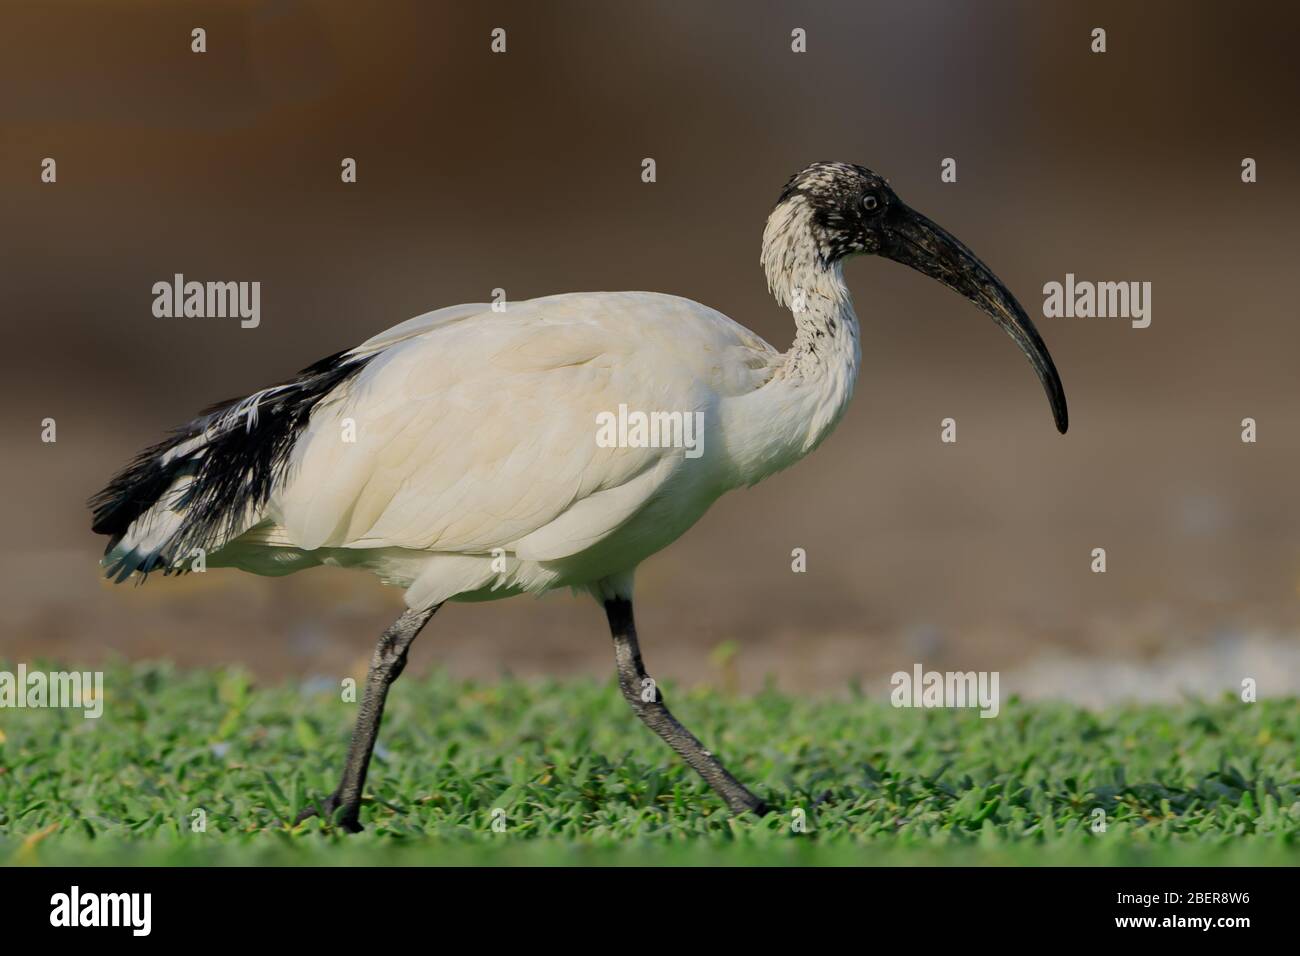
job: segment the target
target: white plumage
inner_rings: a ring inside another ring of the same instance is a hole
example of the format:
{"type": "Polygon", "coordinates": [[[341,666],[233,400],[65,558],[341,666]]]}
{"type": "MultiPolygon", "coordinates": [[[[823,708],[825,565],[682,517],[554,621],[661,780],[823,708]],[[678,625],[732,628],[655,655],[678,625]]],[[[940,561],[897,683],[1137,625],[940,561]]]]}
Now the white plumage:
{"type": "MultiPolygon", "coordinates": [[[[364,568],[405,589],[408,606],[427,607],[449,599],[482,600],[559,587],[589,587],[601,594],[620,592],[638,563],[679,536],[726,490],[756,481],[819,439],[803,422],[776,421],[810,404],[829,408],[818,431],[831,425],[853,386],[851,373],[831,385],[791,375],[787,357],[743,327],[703,305],[674,296],[635,292],[569,294],[509,304],[501,313],[484,304],[453,306],[405,322],[363,343],[349,355],[374,356],[363,369],[320,402],[294,448],[285,480],[262,509],[241,522],[248,530],[208,545],[207,566],[233,566],[264,574],[285,573],[320,563],[364,568]],[[623,405],[635,409],[704,413],[703,455],[689,459],[682,448],[598,447],[597,416],[623,405]]],[[[133,549],[180,523],[168,504],[175,492],[140,518],[117,549],[133,549]]],[[[256,428],[257,394],[231,411],[233,424],[256,428]]]]}

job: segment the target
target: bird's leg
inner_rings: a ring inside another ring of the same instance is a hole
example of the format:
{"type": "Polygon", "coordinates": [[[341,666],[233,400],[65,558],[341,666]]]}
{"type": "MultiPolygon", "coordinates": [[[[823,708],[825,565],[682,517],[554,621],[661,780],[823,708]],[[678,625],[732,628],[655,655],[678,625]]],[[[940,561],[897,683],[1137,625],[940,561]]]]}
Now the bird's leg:
{"type": "Polygon", "coordinates": [[[309,807],[303,811],[295,823],[318,814],[327,821],[333,821],[337,815],[339,825],[348,832],[359,832],[362,828],[359,822],[359,807],[369,764],[382,718],[388,689],[405,668],[409,646],[439,606],[421,610],[407,610],[383,633],[374,650],[364,693],[339,786],[318,811],[317,807],[309,807]]]}
{"type": "Polygon", "coordinates": [[[631,600],[614,598],[604,603],[614,643],[619,684],[624,696],[637,716],[656,733],[704,779],[735,813],[751,811],[761,816],[767,812],[766,804],[738,782],[712,753],[672,715],[666,706],[656,683],[648,677],[644,668],[636,635],[631,600]]]}

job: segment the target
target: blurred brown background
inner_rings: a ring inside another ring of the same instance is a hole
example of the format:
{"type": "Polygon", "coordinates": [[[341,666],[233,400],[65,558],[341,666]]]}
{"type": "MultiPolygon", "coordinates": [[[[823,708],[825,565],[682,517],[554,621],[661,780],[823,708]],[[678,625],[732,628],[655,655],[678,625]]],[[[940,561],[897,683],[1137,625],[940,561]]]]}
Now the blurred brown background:
{"type": "MultiPolygon", "coordinates": [[[[792,323],[767,297],[757,259],[763,221],[786,177],[813,159],[858,161],[890,177],[899,194],[970,244],[1022,299],[1053,351],[1071,403],[1072,430],[1059,437],[1024,357],[967,302],[893,263],[860,259],[845,270],[863,323],[864,368],[852,410],[828,444],[795,469],[721,501],[691,533],[641,569],[638,614],[651,670],[678,681],[832,690],[912,666],[1001,670],[1025,693],[1087,696],[1229,686],[1253,675],[1266,695],[1300,687],[1300,517],[1295,504],[1300,465],[1300,329],[1294,292],[1297,246],[1297,10],[1292,6],[1162,3],[600,3],[8,2],[0,26],[0,259],[5,327],[0,504],[0,657],[99,661],[108,653],[244,664],[268,676],[357,669],[401,600],[369,577],[322,569],[275,581],[225,571],[113,588],[100,580],[84,501],[135,451],[213,400],[244,394],[417,313],[505,290],[512,300],[571,290],[644,289],[684,294],[720,309],[784,348],[792,323]],[[262,326],[246,331],[234,320],[153,318],[151,285],[179,271],[188,278],[262,281],[262,326]],[[1152,327],[1138,331],[1121,319],[1041,319],[1042,285],[1070,272],[1082,279],[1152,281],[1152,327]],[[940,444],[939,421],[957,418],[959,443],[940,444]],[[342,157],[358,159],[359,183],[339,182],[342,157]],[[1107,548],[1109,573],[1089,572],[1091,548],[1107,548]],[[941,158],[957,158],[958,183],[940,183],[941,158]],[[1108,53],[1091,54],[1089,31],[1107,28],[1108,53]],[[189,52],[192,27],[207,29],[208,53],[189,52]],[[508,53],[489,53],[489,32],[508,30],[508,53]],[[58,184],[38,181],[45,156],[58,160],[58,184]],[[791,573],[791,548],[808,549],[808,573],[791,573]],[[641,158],[657,159],[658,183],[640,182],[641,158]],[[1238,438],[1244,416],[1258,420],[1258,444],[1238,438]],[[1240,161],[1258,160],[1259,183],[1241,183],[1240,161]],[[58,420],[57,444],[39,441],[44,417],[58,420]],[[807,30],[808,53],[790,52],[792,28],[807,30]]],[[[414,650],[416,668],[442,663],[460,674],[610,672],[610,652],[600,609],[566,595],[446,608],[414,650]]]]}

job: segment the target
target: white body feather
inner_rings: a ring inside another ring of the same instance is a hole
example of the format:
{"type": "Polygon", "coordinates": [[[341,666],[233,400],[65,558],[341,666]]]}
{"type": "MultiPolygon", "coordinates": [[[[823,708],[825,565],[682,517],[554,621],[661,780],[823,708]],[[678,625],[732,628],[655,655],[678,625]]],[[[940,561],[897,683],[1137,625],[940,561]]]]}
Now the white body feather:
{"type": "Polygon", "coordinates": [[[561,587],[583,587],[605,595],[628,592],[634,567],[686,531],[724,491],[751,483],[800,458],[821,438],[807,424],[821,418],[823,433],[837,419],[852,387],[789,375],[783,354],[722,314],[684,298],[649,293],[587,293],[513,303],[502,313],[483,305],[456,306],[413,319],[367,341],[355,351],[382,353],[318,407],[295,448],[289,473],[251,529],[208,556],[208,563],[276,575],[320,563],[365,568],[406,589],[407,604],[423,608],[449,599],[482,600],[561,587]],[[704,412],[703,455],[689,459],[682,448],[599,448],[596,416],[625,404],[632,410],[704,412]],[[356,441],[343,440],[349,426],[356,441]]]}

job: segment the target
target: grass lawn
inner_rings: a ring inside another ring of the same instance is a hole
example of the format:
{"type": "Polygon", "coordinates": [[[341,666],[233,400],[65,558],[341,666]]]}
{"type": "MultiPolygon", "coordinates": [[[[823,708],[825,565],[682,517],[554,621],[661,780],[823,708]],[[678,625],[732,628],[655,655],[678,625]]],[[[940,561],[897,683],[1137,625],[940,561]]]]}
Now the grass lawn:
{"type": "Polygon", "coordinates": [[[612,681],[461,683],[439,674],[403,677],[392,692],[362,811],[364,834],[334,833],[315,819],[295,828],[285,825],[306,802],[333,789],[355,713],[334,684],[258,686],[238,670],[186,672],[153,664],[116,667],[106,674],[104,716],[92,721],[70,710],[0,709],[0,862],[11,864],[218,864],[715,863],[1300,864],[1300,708],[1294,698],[1245,704],[1233,699],[1091,713],[1068,705],[1006,701],[996,719],[980,719],[974,711],[903,710],[855,695],[817,701],[770,691],[751,697],[665,688],[677,715],[776,809],[765,819],[732,819],[702,782],[632,716],[612,681]],[[1096,807],[1106,812],[1106,832],[1092,832],[1096,807]],[[803,811],[807,832],[793,832],[796,808],[803,811]],[[200,808],[207,819],[203,833],[192,830],[200,808]]]}

